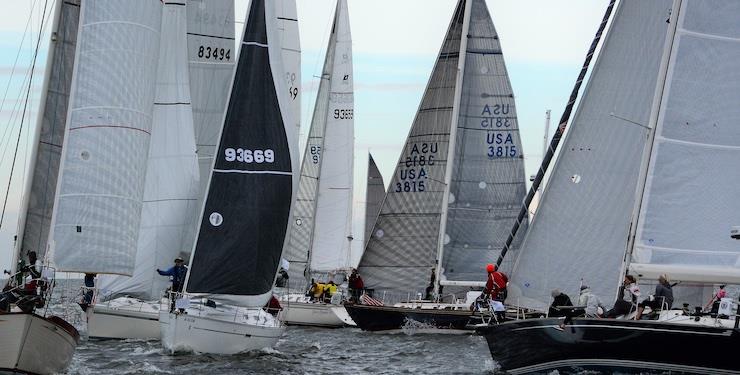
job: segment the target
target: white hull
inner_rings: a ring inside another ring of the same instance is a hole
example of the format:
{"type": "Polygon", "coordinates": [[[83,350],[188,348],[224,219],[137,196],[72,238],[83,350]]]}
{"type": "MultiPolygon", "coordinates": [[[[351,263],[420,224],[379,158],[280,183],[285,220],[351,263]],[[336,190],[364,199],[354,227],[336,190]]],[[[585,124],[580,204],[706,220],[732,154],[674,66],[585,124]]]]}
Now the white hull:
{"type": "Polygon", "coordinates": [[[149,302],[132,300],[137,302],[128,305],[116,304],[98,304],[89,309],[87,313],[87,327],[88,337],[93,338],[122,339],[141,339],[148,340],[160,338],[159,314],[159,302],[149,302]]]}
{"type": "Polygon", "coordinates": [[[296,325],[326,327],[332,327],[357,326],[342,305],[319,302],[311,302],[309,297],[302,295],[290,294],[282,296],[280,301],[284,308],[283,319],[287,325],[296,325]]]}
{"type": "Polygon", "coordinates": [[[38,315],[23,313],[0,314],[0,371],[4,370],[40,374],[49,374],[62,372],[70,365],[79,337],[72,326],[64,327],[38,315]]]}
{"type": "Polygon", "coordinates": [[[183,352],[191,352],[229,355],[248,351],[274,347],[284,331],[284,326],[275,318],[261,310],[248,310],[254,314],[245,315],[243,309],[226,311],[222,314],[212,311],[206,313],[189,310],[187,314],[171,313],[164,311],[160,311],[159,317],[162,345],[168,353],[183,352]]]}

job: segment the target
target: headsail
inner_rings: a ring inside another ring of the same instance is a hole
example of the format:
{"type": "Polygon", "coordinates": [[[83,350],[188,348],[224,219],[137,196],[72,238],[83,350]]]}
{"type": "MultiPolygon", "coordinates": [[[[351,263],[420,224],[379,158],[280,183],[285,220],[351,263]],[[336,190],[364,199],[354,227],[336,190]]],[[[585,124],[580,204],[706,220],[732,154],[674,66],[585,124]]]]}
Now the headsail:
{"type": "Polygon", "coordinates": [[[302,280],[308,264],[311,271],[331,271],[350,266],[350,244],[352,208],[354,142],[354,110],[351,36],[346,0],[339,0],[337,6],[326,55],[307,144],[303,159],[294,221],[291,225],[290,241],[286,251],[286,258],[290,263],[290,280],[302,280]]]}
{"type": "Polygon", "coordinates": [[[26,188],[19,226],[18,236],[20,240],[16,249],[16,257],[27,251],[35,251],[40,259],[44,258],[46,252],[56,191],[61,153],[65,132],[70,91],[75,57],[80,7],[79,0],[58,2],[55,27],[52,31],[53,36],[47,59],[47,68],[45,76],[39,120],[31,163],[30,175],[26,188]]]}
{"type": "Polygon", "coordinates": [[[199,175],[189,88],[186,24],[186,6],[181,5],[183,0],[165,1],[162,14],[162,28],[151,136],[144,191],[141,223],[136,258],[136,264],[133,277],[115,276],[102,277],[97,284],[103,295],[114,297],[119,294],[133,296],[146,300],[159,299],[169,281],[152,271],[170,265],[176,256],[188,254],[193,246],[195,220],[193,216],[199,192],[199,175]]]}
{"type": "Polygon", "coordinates": [[[683,1],[673,11],[678,12],[676,29],[666,53],[670,54],[664,88],[658,93],[659,107],[644,189],[637,223],[637,232],[629,270],[644,277],[655,279],[666,272],[672,279],[685,282],[726,283],[740,283],[740,243],[729,236],[731,226],[740,225],[738,190],[740,183],[740,134],[738,104],[740,100],[740,81],[737,77],[740,58],[740,3],[733,1],[683,1]]]}
{"type": "Polygon", "coordinates": [[[575,294],[582,280],[598,295],[607,300],[615,294],[615,287],[620,280],[641,157],[647,134],[644,126],[648,123],[668,26],[666,20],[670,12],[671,0],[649,2],[621,1],[614,14],[611,25],[574,118],[569,126],[558,157],[551,170],[551,176],[542,196],[537,213],[528,231],[513,269],[508,302],[525,307],[545,310],[549,303],[551,290],[557,288],[575,294]]]}
{"type": "Polygon", "coordinates": [[[252,0],[250,6],[227,109],[200,221],[200,228],[191,260],[191,266],[185,288],[189,293],[201,293],[242,306],[263,306],[270,297],[290,219],[291,202],[296,184],[294,170],[290,139],[294,136],[295,128],[289,106],[285,82],[281,79],[283,72],[281,52],[278,45],[273,44],[277,34],[276,20],[272,1],[252,0]]]}
{"type": "Polygon", "coordinates": [[[381,208],[385,195],[385,185],[381,174],[370,152],[368,155],[368,167],[367,184],[365,208],[365,225],[364,244],[366,245],[371,236],[372,230],[381,208]]]}
{"type": "Polygon", "coordinates": [[[61,171],[52,221],[52,243],[53,259],[58,268],[65,271],[124,274],[129,275],[133,272],[138,235],[151,126],[155,76],[159,51],[161,13],[162,3],[155,0],[89,1],[82,3],[76,57],[62,158],[61,171]]]}

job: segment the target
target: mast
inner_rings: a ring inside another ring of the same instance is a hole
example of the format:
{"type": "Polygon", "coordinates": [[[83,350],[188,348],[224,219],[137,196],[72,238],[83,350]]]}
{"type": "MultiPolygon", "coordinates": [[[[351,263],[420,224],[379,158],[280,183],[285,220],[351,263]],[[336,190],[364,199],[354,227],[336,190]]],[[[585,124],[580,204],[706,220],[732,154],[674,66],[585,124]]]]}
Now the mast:
{"type": "MultiPolygon", "coordinates": [[[[656,85],[649,121],[647,125],[647,139],[643,153],[637,185],[635,193],[635,202],[630,225],[627,245],[625,252],[621,275],[625,275],[630,262],[635,242],[638,225],[640,209],[642,205],[647,179],[647,175],[650,163],[655,140],[655,130],[658,125],[662,107],[665,101],[664,94],[666,88],[668,72],[678,24],[679,15],[681,12],[682,0],[673,0],[672,11],[668,21],[670,25],[667,34],[659,70],[659,78],[656,85]]],[[[616,280],[619,286],[620,280],[616,280]]]]}
{"type": "Polygon", "coordinates": [[[437,243],[437,254],[435,268],[436,281],[434,285],[434,295],[438,295],[440,285],[442,261],[443,257],[445,232],[448,213],[449,198],[452,178],[452,172],[454,164],[454,158],[456,143],[457,127],[459,119],[460,107],[460,103],[462,95],[462,87],[464,72],[471,12],[471,0],[463,0],[465,2],[458,63],[452,114],[446,164],[444,192],[442,198],[439,235],[437,243]]]}
{"type": "Polygon", "coordinates": [[[589,67],[590,63],[607,24],[610,18],[616,0],[610,0],[602,21],[592,42],[563,114],[545,155],[536,175],[531,187],[528,192],[515,223],[508,236],[505,244],[496,263],[500,266],[514,239],[522,223],[528,217],[529,207],[543,179],[563,135],[578,96],[579,91],[589,67]]]}

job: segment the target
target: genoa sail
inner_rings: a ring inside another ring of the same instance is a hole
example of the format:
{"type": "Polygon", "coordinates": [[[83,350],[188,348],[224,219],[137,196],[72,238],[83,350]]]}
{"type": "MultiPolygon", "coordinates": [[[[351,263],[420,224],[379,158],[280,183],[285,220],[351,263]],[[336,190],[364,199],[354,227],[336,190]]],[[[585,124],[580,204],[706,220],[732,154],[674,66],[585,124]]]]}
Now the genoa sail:
{"type": "Polygon", "coordinates": [[[142,214],[134,274],[132,277],[118,276],[102,277],[97,284],[103,296],[114,298],[119,295],[127,295],[146,300],[158,299],[168,284],[168,280],[151,271],[169,265],[176,256],[189,254],[194,239],[192,214],[195,210],[199,189],[199,175],[191,106],[188,73],[186,22],[186,8],[179,0],[175,2],[165,2],[162,13],[161,47],[159,57],[151,136],[143,199],[142,214]]]}
{"type": "Polygon", "coordinates": [[[658,113],[640,207],[635,241],[631,256],[630,271],[655,280],[661,273],[667,273],[672,279],[697,283],[740,283],[740,246],[728,234],[732,226],[740,224],[737,214],[740,210],[737,189],[740,179],[737,163],[740,158],[740,131],[737,104],[740,99],[740,79],[728,79],[738,71],[740,58],[740,27],[736,21],[740,11],[740,3],[726,1],[682,1],[673,11],[678,12],[676,28],[670,42],[669,58],[664,87],[661,93],[658,113]]]}
{"type": "Polygon", "coordinates": [[[134,268],[151,128],[155,78],[159,48],[162,3],[154,0],[121,1],[91,1],[82,3],[75,63],[57,194],[52,221],[52,258],[58,269],[71,272],[87,272],[132,275],[134,268]]]}
{"type": "Polygon", "coordinates": [[[261,307],[269,300],[280,260],[291,215],[291,204],[296,184],[292,153],[296,152],[290,142],[296,129],[293,122],[284,81],[281,52],[278,45],[273,44],[277,34],[276,20],[272,2],[253,0],[250,5],[226,113],[218,143],[216,155],[200,220],[198,235],[190,262],[190,268],[185,287],[186,292],[208,295],[240,306],[261,307]]]}
{"type": "Polygon", "coordinates": [[[340,0],[337,4],[334,22],[329,41],[310,130],[302,164],[294,221],[291,225],[290,241],[286,251],[286,259],[290,264],[289,272],[292,280],[303,280],[305,270],[323,272],[350,267],[354,145],[352,48],[346,0],[340,0]]]}
{"type": "Polygon", "coordinates": [[[16,251],[16,257],[28,251],[35,251],[40,259],[44,259],[48,241],[62,150],[75,57],[80,8],[80,0],[57,3],[56,27],[52,32],[54,36],[49,52],[45,82],[43,90],[39,121],[31,163],[30,175],[24,196],[24,208],[20,210],[23,217],[19,220],[18,243],[16,251]]]}
{"type": "Polygon", "coordinates": [[[615,287],[621,279],[630,221],[634,205],[642,152],[646,141],[646,125],[649,121],[663,48],[669,24],[665,22],[669,15],[672,1],[666,0],[652,2],[622,1],[615,11],[608,31],[575,115],[567,130],[557,159],[551,168],[551,175],[541,197],[537,212],[518,252],[511,275],[508,301],[519,306],[543,310],[549,305],[551,290],[556,288],[575,295],[581,283],[589,284],[594,293],[607,300],[616,293],[615,287]]]}
{"type": "Polygon", "coordinates": [[[365,210],[365,230],[364,239],[365,245],[370,238],[374,224],[378,216],[383,200],[385,197],[385,185],[381,174],[371,154],[368,154],[368,168],[365,210]]]}

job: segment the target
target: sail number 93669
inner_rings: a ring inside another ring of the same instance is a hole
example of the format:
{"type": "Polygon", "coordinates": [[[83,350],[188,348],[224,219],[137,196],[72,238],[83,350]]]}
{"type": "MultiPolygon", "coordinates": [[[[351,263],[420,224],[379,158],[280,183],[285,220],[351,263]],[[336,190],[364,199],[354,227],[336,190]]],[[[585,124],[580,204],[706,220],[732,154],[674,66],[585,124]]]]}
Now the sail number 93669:
{"type": "Polygon", "coordinates": [[[341,120],[348,119],[353,119],[353,109],[335,109],[333,113],[333,114],[334,119],[343,119],[341,120]]]}
{"type": "Polygon", "coordinates": [[[273,149],[259,150],[254,150],[238,148],[227,148],[224,150],[225,154],[225,159],[227,162],[231,162],[235,161],[247,163],[273,163],[275,159],[275,155],[273,149]]]}

